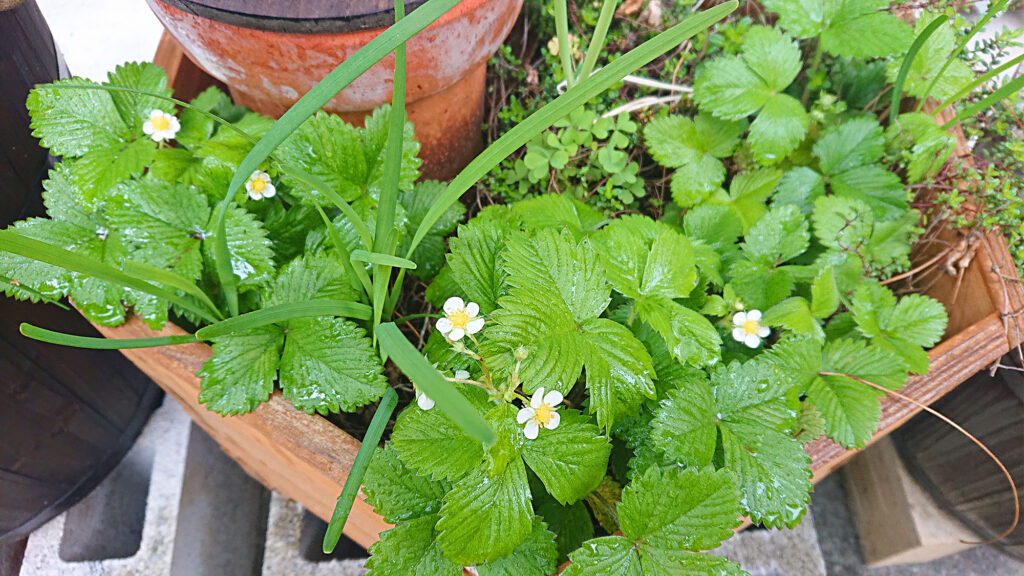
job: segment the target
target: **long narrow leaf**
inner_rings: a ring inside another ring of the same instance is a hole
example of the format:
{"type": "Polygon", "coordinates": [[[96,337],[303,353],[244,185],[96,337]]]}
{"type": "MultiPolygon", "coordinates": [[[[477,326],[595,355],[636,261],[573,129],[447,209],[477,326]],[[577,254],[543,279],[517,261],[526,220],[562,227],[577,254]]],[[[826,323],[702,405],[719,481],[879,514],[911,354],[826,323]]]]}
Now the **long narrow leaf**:
{"type": "Polygon", "coordinates": [[[617,0],[604,0],[599,17],[582,65],[578,73],[578,81],[581,81],[589,76],[594,68],[598,57],[604,49],[607,32],[612,20],[617,4],[617,0]]]}
{"type": "Polygon", "coordinates": [[[894,84],[890,105],[890,125],[895,125],[899,114],[900,104],[903,94],[903,88],[911,66],[917,55],[925,43],[947,20],[946,16],[938,16],[916,37],[905,55],[894,84]]]}
{"type": "Polygon", "coordinates": [[[416,263],[410,260],[389,254],[370,252],[363,250],[356,250],[351,253],[350,260],[385,266],[409,269],[413,269],[417,268],[416,263]]]}
{"type": "Polygon", "coordinates": [[[188,299],[183,298],[172,292],[131,276],[107,264],[89,257],[18,234],[12,230],[0,230],[0,251],[5,251],[124,287],[134,289],[171,302],[198,315],[209,322],[215,322],[219,320],[205,308],[188,299]]]}
{"type": "Polygon", "coordinates": [[[428,0],[411,15],[392,26],[374,38],[353,55],[345,60],[301,98],[278,120],[268,130],[241,162],[230,183],[216,215],[215,247],[216,271],[232,315],[237,315],[237,285],[230,263],[225,231],[225,218],[230,200],[243,185],[247,179],[276,148],[305,121],[337,94],[388,54],[456,5],[461,0],[428,0]]]}
{"type": "Polygon", "coordinates": [[[428,396],[436,402],[436,406],[447,415],[468,434],[488,445],[492,444],[496,439],[495,433],[479,413],[423,356],[405,337],[395,323],[390,322],[379,325],[376,332],[382,350],[386,351],[396,365],[428,396]]]}
{"type": "Polygon", "coordinates": [[[1024,53],[991,70],[963,87],[958,91],[940,104],[933,112],[933,116],[938,114],[947,107],[957,102],[972,92],[980,86],[1006,71],[1016,66],[1024,61],[1024,53]]]}
{"type": "Polygon", "coordinates": [[[396,406],[398,398],[396,393],[390,386],[385,392],[376,410],[358,451],[351,470],[346,480],[331,517],[323,542],[323,550],[326,555],[333,552],[341,536],[360,486],[385,429],[396,406]]]}
{"type": "Polygon", "coordinates": [[[964,119],[980,112],[994,105],[1002,100],[1018,93],[1024,88],[1024,76],[1020,76],[1005,84],[988,96],[977,102],[963,109],[951,120],[942,126],[944,129],[953,126],[964,119]]]}
{"type": "Polygon", "coordinates": [[[339,235],[333,224],[320,205],[316,202],[315,206],[325,225],[328,237],[335,249],[337,258],[341,263],[344,268],[351,285],[355,288],[357,292],[363,292],[368,297],[370,293],[370,282],[364,267],[356,267],[352,265],[350,253],[346,245],[339,235]]]}
{"type": "Polygon", "coordinates": [[[706,29],[735,10],[738,4],[737,0],[729,1],[694,15],[625,54],[582,81],[576,86],[543,107],[507,132],[473,160],[447,187],[422,220],[405,257],[409,258],[437,221],[464,192],[511,154],[554,123],[619,81],[628,74],[645,65],[699,32],[706,29]]]}
{"type": "Polygon", "coordinates": [[[296,165],[280,163],[282,170],[325,196],[340,209],[356,230],[364,246],[368,250],[372,249],[373,239],[368,228],[363,220],[347,202],[326,182],[322,178],[307,172],[296,165]]]}
{"type": "Polygon", "coordinates": [[[124,261],[124,273],[142,280],[163,284],[181,290],[187,294],[194,297],[203,304],[219,319],[223,319],[223,315],[207,294],[191,281],[184,277],[169,271],[142,263],[131,261],[124,261]]]}
{"type": "Polygon", "coordinates": [[[190,334],[184,335],[155,337],[132,339],[111,339],[99,337],[87,337],[68,334],[48,330],[23,322],[20,326],[20,333],[29,338],[40,341],[60,345],[80,348],[109,350],[114,349],[133,349],[193,343],[198,341],[195,336],[190,334]]]}
{"type": "Polygon", "coordinates": [[[261,309],[224,320],[203,328],[196,332],[196,337],[202,340],[206,340],[271,324],[284,322],[297,318],[323,316],[340,316],[365,320],[370,319],[370,308],[364,304],[345,301],[315,300],[313,301],[283,304],[261,309]]]}
{"type": "Polygon", "coordinates": [[[570,44],[568,30],[567,0],[554,0],[554,7],[557,39],[559,50],[559,55],[564,77],[568,87],[571,88],[576,84],[572,56],[572,48],[570,44]]]}

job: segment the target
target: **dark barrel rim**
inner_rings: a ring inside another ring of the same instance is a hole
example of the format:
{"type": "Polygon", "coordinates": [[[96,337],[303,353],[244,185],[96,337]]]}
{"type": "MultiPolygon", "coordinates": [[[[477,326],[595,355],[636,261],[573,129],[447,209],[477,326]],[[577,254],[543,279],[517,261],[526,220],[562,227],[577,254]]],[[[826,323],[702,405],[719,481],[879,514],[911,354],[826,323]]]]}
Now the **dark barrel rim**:
{"type": "MultiPolygon", "coordinates": [[[[350,0],[341,2],[324,0],[297,0],[285,3],[273,2],[251,2],[248,6],[237,0],[158,0],[164,4],[191,14],[225,24],[262,31],[301,34],[338,34],[385,28],[394,22],[393,2],[385,0],[350,0]]],[[[404,0],[407,13],[424,4],[427,0],[404,0]]]]}

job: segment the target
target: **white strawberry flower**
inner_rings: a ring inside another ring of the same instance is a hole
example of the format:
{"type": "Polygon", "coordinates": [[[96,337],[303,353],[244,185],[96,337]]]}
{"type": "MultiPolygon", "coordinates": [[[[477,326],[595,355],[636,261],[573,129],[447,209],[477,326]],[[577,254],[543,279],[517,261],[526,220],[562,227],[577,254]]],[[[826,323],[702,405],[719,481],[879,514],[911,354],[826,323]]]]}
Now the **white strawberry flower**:
{"type": "Polygon", "coordinates": [[[154,109],[150,112],[148,120],[143,125],[143,132],[156,142],[161,142],[173,139],[181,127],[178,119],[172,114],[164,112],[159,109],[154,109]]]}
{"type": "Polygon", "coordinates": [[[558,404],[562,402],[563,396],[558,390],[552,390],[546,393],[544,387],[539,387],[531,398],[530,405],[521,409],[517,415],[517,422],[524,425],[524,433],[527,438],[532,440],[537,438],[540,427],[552,430],[557,428],[560,422],[560,415],[556,410],[558,404]]]}
{"type": "Polygon", "coordinates": [[[245,183],[245,188],[249,197],[253,200],[259,200],[272,197],[276,194],[276,188],[271,182],[271,177],[265,171],[255,170],[245,183]]]}
{"type": "Polygon", "coordinates": [[[762,339],[770,336],[771,330],[767,327],[760,324],[762,313],[758,310],[752,310],[745,312],[741,311],[734,314],[732,320],[734,327],[732,335],[735,340],[743,343],[750,348],[757,348],[761,343],[762,339]]]}
{"type": "Polygon", "coordinates": [[[436,329],[450,341],[455,342],[459,341],[467,334],[474,334],[480,331],[484,324],[485,320],[479,317],[479,306],[473,302],[466,304],[461,297],[450,297],[443,306],[445,317],[438,320],[436,324],[436,329]]]}

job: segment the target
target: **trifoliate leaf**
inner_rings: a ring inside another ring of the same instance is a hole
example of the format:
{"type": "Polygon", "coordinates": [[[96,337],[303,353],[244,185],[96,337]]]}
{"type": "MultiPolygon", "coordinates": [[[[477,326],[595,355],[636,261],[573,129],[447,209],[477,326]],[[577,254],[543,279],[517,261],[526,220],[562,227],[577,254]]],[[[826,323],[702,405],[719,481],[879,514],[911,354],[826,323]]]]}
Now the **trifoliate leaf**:
{"type": "Polygon", "coordinates": [[[438,535],[435,529],[437,517],[432,515],[400,523],[393,528],[381,533],[381,539],[370,547],[371,558],[366,562],[367,576],[461,576],[463,572],[462,568],[448,560],[440,551],[436,539],[438,535]]]}
{"type": "MultiPolygon", "coordinates": [[[[129,62],[116,67],[114,71],[108,73],[108,81],[105,85],[127,88],[169,96],[173,93],[167,86],[167,76],[163,69],[152,63],[129,62]]],[[[143,125],[152,110],[157,109],[172,113],[174,112],[173,104],[165,100],[149,95],[123,91],[111,91],[110,95],[116,109],[125,125],[134,133],[141,133],[143,125]]]]}
{"type": "Polygon", "coordinates": [[[705,316],[666,297],[642,297],[635,304],[638,317],[648,324],[664,338],[672,355],[679,360],[699,367],[713,365],[721,358],[721,339],[719,333],[705,316]]]}
{"type": "Polygon", "coordinates": [[[810,0],[771,0],[765,3],[768,9],[779,14],[779,26],[800,39],[820,36],[821,47],[827,52],[837,56],[855,58],[880,58],[897,54],[907,49],[912,39],[912,29],[895,16],[884,11],[890,6],[885,0],[827,0],[823,3],[810,0]]]}
{"type": "Polygon", "coordinates": [[[298,409],[311,413],[315,411],[324,414],[341,411],[352,411],[381,397],[387,386],[379,359],[363,329],[348,320],[337,318],[318,317],[289,320],[286,342],[281,359],[280,384],[285,397],[298,409]]]}
{"type": "Polygon", "coordinates": [[[456,483],[446,496],[437,525],[439,546],[446,557],[456,563],[467,565],[493,561],[509,555],[529,537],[533,529],[531,495],[524,465],[521,459],[515,457],[497,477],[489,477],[483,470],[477,469],[456,483]]]}
{"type": "Polygon", "coordinates": [[[728,194],[720,193],[710,199],[711,203],[728,206],[740,220],[745,234],[767,212],[766,201],[772,194],[782,177],[782,172],[774,169],[763,168],[740,173],[734,177],[728,194]]]}
{"type": "Polygon", "coordinates": [[[578,549],[568,556],[572,563],[563,571],[562,576],[603,576],[613,574],[617,576],[644,576],[639,557],[632,542],[620,536],[608,536],[587,541],[578,549]]]}
{"type": "MultiPolygon", "coordinates": [[[[878,399],[882,393],[867,385],[844,376],[823,376],[814,380],[807,391],[807,399],[818,408],[826,422],[828,436],[847,448],[862,447],[871,437],[877,424],[880,413],[878,399]]],[[[902,362],[893,355],[880,347],[852,340],[836,340],[828,343],[822,355],[821,371],[855,376],[891,389],[898,389],[905,380],[905,368],[902,362]]]]}
{"type": "Polygon", "coordinates": [[[882,269],[894,263],[898,263],[908,268],[910,251],[915,243],[915,239],[924,231],[917,226],[921,216],[917,210],[910,210],[897,219],[881,222],[876,222],[866,248],[862,253],[869,266],[878,269],[882,269]]]}
{"type": "MultiPolygon", "coordinates": [[[[484,456],[482,444],[468,434],[442,411],[434,409],[426,411],[412,403],[398,416],[392,437],[392,443],[402,461],[413,470],[436,480],[444,478],[455,480],[479,465],[484,456]]],[[[487,395],[485,391],[475,386],[457,386],[461,393],[483,413],[488,409],[487,395]]]]}
{"type": "Polygon", "coordinates": [[[727,120],[740,120],[754,114],[759,114],[750,127],[750,142],[756,160],[763,164],[773,164],[780,161],[799,144],[806,132],[809,120],[803,106],[794,98],[783,92],[795,79],[801,68],[801,55],[797,44],[775,28],[753,26],[745,35],[742,55],[719,57],[711,60],[698,72],[694,89],[694,98],[701,108],[727,120]]]}
{"type": "Polygon", "coordinates": [[[594,238],[601,261],[614,288],[627,297],[638,299],[643,296],[655,296],[669,298],[687,297],[697,282],[697,276],[693,251],[687,238],[665,225],[641,216],[628,216],[616,220],[604,228],[594,238]]]}
{"type": "Polygon", "coordinates": [[[521,544],[509,556],[475,566],[479,576],[546,576],[555,572],[557,568],[556,558],[557,552],[554,534],[548,530],[546,523],[540,517],[534,517],[532,531],[525,541],[521,544]]]}
{"type": "MultiPolygon", "coordinates": [[[[189,148],[193,147],[211,137],[214,132],[219,126],[214,120],[199,111],[212,112],[216,111],[222,112],[233,107],[230,98],[216,86],[211,86],[195,97],[190,103],[191,107],[182,109],[179,115],[181,127],[175,138],[177,142],[189,148]]],[[[232,120],[221,114],[217,114],[228,121],[232,120]]]]}
{"type": "Polygon", "coordinates": [[[597,261],[598,257],[588,240],[577,243],[553,230],[541,230],[531,239],[520,233],[513,233],[508,239],[502,257],[502,265],[509,275],[505,282],[514,287],[533,287],[559,295],[572,313],[576,323],[599,316],[610,303],[610,288],[597,261]]]}
{"type": "Polygon", "coordinates": [[[809,458],[803,451],[801,444],[792,437],[797,407],[790,392],[792,383],[769,362],[751,361],[744,364],[733,363],[716,371],[712,376],[711,386],[701,381],[687,382],[678,390],[670,392],[654,418],[652,436],[656,446],[670,457],[691,466],[709,465],[716,453],[720,453],[725,467],[739,474],[745,509],[753,520],[772,527],[795,526],[809,500],[810,483],[809,458]]]}
{"type": "Polygon", "coordinates": [[[875,283],[866,283],[859,286],[852,297],[851,310],[859,331],[874,343],[894,353],[905,361],[912,372],[922,374],[928,371],[928,356],[924,349],[932,346],[940,340],[945,330],[947,317],[943,306],[937,301],[926,296],[914,294],[906,296],[897,302],[896,297],[886,288],[875,283]]]}
{"type": "Polygon", "coordinates": [[[92,151],[108,148],[119,149],[142,134],[134,135],[121,118],[109,92],[98,89],[84,89],[62,88],[63,85],[84,85],[97,86],[96,83],[77,77],[36,87],[30,93],[27,100],[27,106],[32,119],[33,136],[41,139],[41,145],[49,149],[55,156],[78,157],[92,151]]]}
{"type": "Polygon", "coordinates": [[[397,451],[390,442],[384,449],[377,448],[365,475],[362,489],[366,495],[368,501],[381,516],[389,523],[396,523],[425,516],[435,516],[440,509],[442,499],[450,486],[442,481],[434,481],[422,476],[418,476],[403,465],[398,456],[397,451]]]}
{"type": "Polygon", "coordinates": [[[731,471],[702,469],[664,469],[652,466],[643,474],[636,477],[623,491],[619,514],[623,534],[629,540],[667,551],[696,551],[716,548],[724,540],[732,536],[732,529],[739,524],[740,509],[736,478],[731,471]]]}
{"type": "Polygon", "coordinates": [[[484,314],[489,313],[495,309],[497,301],[506,291],[505,281],[506,271],[499,265],[501,252],[505,249],[504,237],[506,232],[492,223],[474,221],[459,227],[458,237],[449,238],[450,252],[447,258],[453,278],[472,301],[477,303],[484,314]]]}
{"type": "MultiPolygon", "coordinates": [[[[459,202],[455,202],[441,216],[422,240],[413,253],[411,258],[418,266],[409,272],[422,280],[429,280],[435,277],[445,263],[444,257],[445,249],[445,238],[451,234],[465,213],[465,206],[459,202]]],[[[444,183],[435,181],[424,181],[416,184],[413,190],[404,192],[399,198],[399,202],[406,210],[409,231],[418,230],[423,218],[436,202],[445,188],[444,183]]],[[[412,235],[406,233],[398,255],[403,255],[407,252],[412,235]]]]}
{"type": "Polygon", "coordinates": [[[745,127],[745,122],[734,122],[717,119],[707,113],[701,113],[693,120],[679,114],[652,120],[646,127],[644,133],[649,151],[656,161],[663,166],[677,169],[672,181],[673,198],[680,206],[687,207],[699,204],[721,186],[725,178],[725,168],[720,159],[731,155],[745,127]]]}
{"type": "Polygon", "coordinates": [[[607,429],[622,416],[634,413],[645,400],[655,398],[655,389],[652,379],[655,375],[650,355],[641,342],[622,324],[603,318],[595,318],[585,321],[581,326],[585,342],[584,355],[587,388],[589,393],[591,413],[596,413],[598,426],[607,429]]]}
{"type": "Polygon", "coordinates": [[[774,267],[798,256],[808,249],[810,238],[809,224],[796,206],[774,206],[747,233],[741,246],[745,256],[749,259],[764,266],[774,267]]]}
{"type": "MultiPolygon", "coordinates": [[[[957,43],[956,33],[949,24],[943,24],[924,43],[912,62],[904,84],[904,91],[911,96],[921,99],[930,97],[942,100],[950,97],[975,77],[970,67],[958,58],[949,62],[957,43]],[[940,70],[944,70],[929,93],[929,87],[937,76],[940,70]]],[[[948,18],[944,13],[933,18],[926,15],[918,19],[914,31],[915,36],[920,34],[937,18],[948,18]]],[[[886,72],[890,82],[895,82],[904,58],[896,58],[889,62],[886,72]]]]}
{"type": "Polygon", "coordinates": [[[548,194],[520,201],[512,205],[511,213],[520,220],[527,229],[539,230],[551,228],[558,230],[568,229],[577,241],[583,237],[597,230],[607,220],[602,213],[579,201],[559,194],[548,194]]]}
{"type": "Polygon", "coordinates": [[[577,411],[569,409],[559,409],[560,423],[554,430],[543,429],[535,440],[520,438],[523,459],[543,483],[548,492],[563,505],[578,501],[598,486],[606,471],[611,447],[608,439],[600,435],[599,429],[577,411]]]}
{"type": "Polygon", "coordinates": [[[202,379],[199,400],[209,409],[224,415],[229,415],[249,412],[268,399],[273,390],[281,355],[284,333],[280,326],[268,325],[235,334],[212,339],[213,354],[197,375],[202,379]]]}

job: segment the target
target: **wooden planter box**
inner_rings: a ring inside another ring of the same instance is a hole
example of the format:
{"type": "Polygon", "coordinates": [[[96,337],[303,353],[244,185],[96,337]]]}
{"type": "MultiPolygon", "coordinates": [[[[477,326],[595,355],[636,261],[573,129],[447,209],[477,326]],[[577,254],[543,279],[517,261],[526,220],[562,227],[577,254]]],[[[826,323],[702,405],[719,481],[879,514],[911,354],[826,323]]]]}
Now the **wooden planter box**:
{"type": "MultiPolygon", "coordinates": [[[[300,412],[278,393],[250,414],[224,418],[197,403],[201,382],[195,375],[212,353],[208,345],[196,344],[122,351],[126,356],[183,406],[195,422],[214,438],[228,454],[263,485],[297,501],[324,520],[329,519],[359,447],[359,441],[321,417],[300,412]]],[[[1024,331],[1019,315],[1024,311],[1024,292],[1008,250],[998,233],[976,238],[969,266],[960,278],[945,273],[925,292],[945,304],[950,318],[944,340],[929,352],[931,367],[929,374],[911,378],[901,392],[928,405],[980,370],[987,368],[1021,342],[1024,331]]],[[[167,70],[178,97],[188,97],[214,82],[190,62],[166,34],[155,60],[167,70]]],[[[368,548],[388,526],[360,496],[356,501],[344,533],[360,545],[368,548]]],[[[855,453],[823,437],[805,447],[811,456],[815,482],[829,474],[855,453]]],[[[872,441],[885,436],[921,410],[911,404],[887,397],[881,401],[882,417],[872,441]]],[[[150,330],[138,317],[117,328],[96,327],[105,337],[117,339],[185,334],[183,330],[169,323],[160,333],[150,330]]],[[[915,262],[924,262],[939,250],[935,248],[914,253],[915,262]]],[[[955,243],[960,239],[956,231],[944,230],[940,238],[955,243]]]]}

